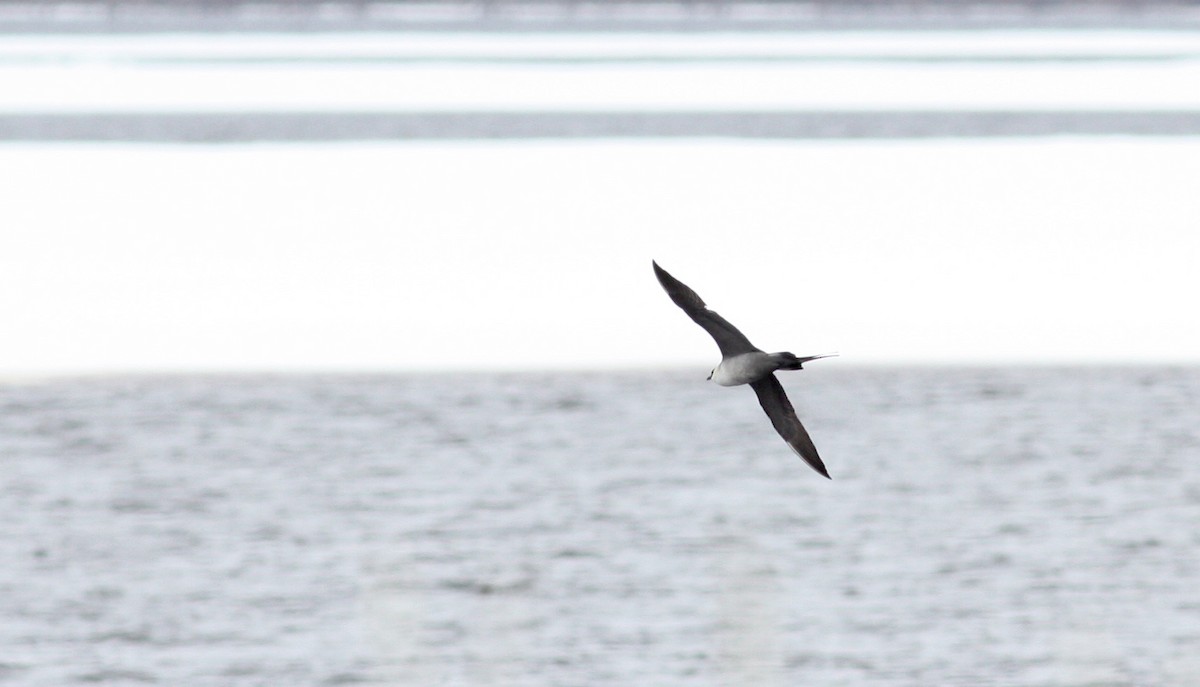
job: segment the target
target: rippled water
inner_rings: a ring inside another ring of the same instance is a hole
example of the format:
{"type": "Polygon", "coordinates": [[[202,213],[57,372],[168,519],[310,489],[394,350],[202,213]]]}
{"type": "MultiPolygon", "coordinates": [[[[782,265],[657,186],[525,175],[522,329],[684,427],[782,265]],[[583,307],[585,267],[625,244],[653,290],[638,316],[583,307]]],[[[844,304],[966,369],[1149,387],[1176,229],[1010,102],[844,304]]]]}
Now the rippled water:
{"type": "Polygon", "coordinates": [[[377,376],[135,377],[0,386],[1,571],[0,683],[8,685],[131,684],[212,685],[390,684],[399,685],[1179,685],[1200,683],[1200,574],[1199,369],[855,369],[833,363],[784,380],[835,478],[828,483],[803,465],[771,431],[748,389],[723,390],[703,382],[703,371],[647,373],[377,376]]]}

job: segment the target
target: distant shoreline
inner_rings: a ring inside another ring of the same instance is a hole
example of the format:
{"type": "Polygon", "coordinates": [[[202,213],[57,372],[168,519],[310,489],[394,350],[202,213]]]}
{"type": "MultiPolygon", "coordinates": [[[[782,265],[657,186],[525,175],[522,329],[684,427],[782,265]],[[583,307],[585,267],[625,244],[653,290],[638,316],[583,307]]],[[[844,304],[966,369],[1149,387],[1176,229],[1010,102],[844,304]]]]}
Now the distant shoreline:
{"type": "Polygon", "coordinates": [[[365,0],[334,2],[291,2],[191,1],[129,2],[86,0],[74,2],[0,2],[0,33],[131,33],[173,31],[226,32],[253,31],[305,32],[414,30],[555,31],[661,30],[665,31],[762,30],[788,30],[1066,28],[1200,29],[1200,2],[950,2],[946,1],[874,2],[701,2],[598,2],[593,0],[442,2],[394,2],[365,0]]]}
{"type": "Polygon", "coordinates": [[[931,111],[863,112],[688,112],[666,113],[626,112],[575,113],[547,112],[303,113],[56,113],[0,114],[0,142],[93,141],[155,143],[340,142],[374,140],[475,140],[717,137],[743,139],[887,139],[1031,137],[1070,135],[1107,136],[1200,136],[1200,112],[1103,111],[1099,112],[1043,111],[945,112],[931,111]]]}

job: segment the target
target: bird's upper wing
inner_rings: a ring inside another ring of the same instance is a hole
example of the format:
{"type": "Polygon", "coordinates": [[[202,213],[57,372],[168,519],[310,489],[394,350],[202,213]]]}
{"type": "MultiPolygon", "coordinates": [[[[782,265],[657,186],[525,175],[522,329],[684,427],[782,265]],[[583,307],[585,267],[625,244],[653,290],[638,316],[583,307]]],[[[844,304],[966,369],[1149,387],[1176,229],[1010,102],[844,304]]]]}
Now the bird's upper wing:
{"type": "Polygon", "coordinates": [[[717,313],[707,308],[703,300],[690,288],[672,276],[654,262],[653,266],[657,279],[674,303],[678,306],[694,321],[707,331],[717,343],[723,357],[728,357],[758,350],[740,331],[717,313]]]}
{"type": "Polygon", "coordinates": [[[757,395],[760,403],[775,428],[793,450],[815,470],[827,478],[831,478],[810,437],[798,418],[782,386],[774,374],[770,374],[764,378],[751,384],[757,395]]]}

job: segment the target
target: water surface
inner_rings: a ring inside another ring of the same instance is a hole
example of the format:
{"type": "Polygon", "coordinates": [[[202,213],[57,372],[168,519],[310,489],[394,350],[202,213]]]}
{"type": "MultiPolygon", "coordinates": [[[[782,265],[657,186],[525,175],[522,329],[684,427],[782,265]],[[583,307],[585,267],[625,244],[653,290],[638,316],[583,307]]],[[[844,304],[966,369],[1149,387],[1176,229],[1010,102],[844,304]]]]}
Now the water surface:
{"type": "Polygon", "coordinates": [[[124,684],[665,685],[725,684],[1131,686],[1188,684],[1200,678],[1200,608],[1194,593],[1200,565],[1197,408],[1200,374],[1187,368],[858,369],[829,365],[784,379],[835,479],[818,478],[775,437],[748,389],[720,389],[704,382],[702,372],[332,376],[118,377],[0,386],[3,589],[0,677],[10,685],[124,684]]]}

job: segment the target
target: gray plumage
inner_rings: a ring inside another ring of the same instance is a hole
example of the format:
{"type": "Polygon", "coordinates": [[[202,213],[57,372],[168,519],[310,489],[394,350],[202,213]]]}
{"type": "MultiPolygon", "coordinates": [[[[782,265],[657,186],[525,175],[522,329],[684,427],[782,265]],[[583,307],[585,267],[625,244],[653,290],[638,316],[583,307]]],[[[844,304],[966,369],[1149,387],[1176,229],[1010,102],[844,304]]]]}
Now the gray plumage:
{"type": "Polygon", "coordinates": [[[796,414],[782,386],[774,374],[776,370],[800,370],[805,362],[825,357],[828,355],[798,357],[789,352],[767,353],[756,347],[740,331],[721,316],[708,308],[703,300],[690,288],[652,262],[657,279],[673,302],[715,339],[723,359],[708,377],[722,386],[749,384],[754,390],[762,407],[776,430],[793,451],[821,475],[831,478],[812,441],[796,414]]]}

